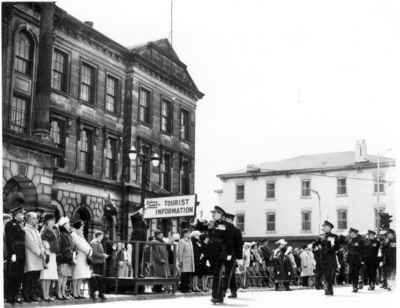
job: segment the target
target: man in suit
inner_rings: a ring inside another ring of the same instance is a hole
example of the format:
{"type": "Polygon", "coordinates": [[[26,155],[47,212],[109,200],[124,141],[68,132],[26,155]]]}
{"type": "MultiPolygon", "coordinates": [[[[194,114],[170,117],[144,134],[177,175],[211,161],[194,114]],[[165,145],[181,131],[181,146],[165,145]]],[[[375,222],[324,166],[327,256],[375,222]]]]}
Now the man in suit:
{"type": "Polygon", "coordinates": [[[232,240],[233,254],[232,260],[227,262],[227,267],[226,271],[227,273],[226,277],[227,281],[225,287],[230,289],[231,293],[228,298],[237,298],[237,292],[236,275],[235,275],[237,264],[237,260],[242,260],[243,248],[243,244],[242,233],[240,229],[236,227],[233,223],[235,215],[229,213],[225,213],[224,219],[228,224],[230,228],[229,231],[229,236],[232,240]]]}
{"type": "Polygon", "coordinates": [[[104,251],[102,241],[105,234],[101,231],[97,231],[94,236],[94,238],[90,243],[92,247],[92,255],[91,257],[93,273],[91,278],[89,281],[89,286],[90,296],[92,300],[95,300],[95,296],[94,292],[97,290],[99,291],[99,298],[105,301],[106,297],[104,295],[104,282],[103,278],[104,272],[104,267],[105,261],[108,256],[104,251]]]}
{"type": "Polygon", "coordinates": [[[38,214],[34,212],[28,212],[26,216],[26,225],[24,229],[25,233],[25,256],[24,281],[23,283],[24,299],[27,302],[38,302],[39,298],[36,293],[36,291],[38,288],[40,273],[44,268],[45,260],[45,252],[44,248],[39,231],[37,229],[39,220],[38,218],[38,214]]]}
{"type": "Polygon", "coordinates": [[[5,226],[5,244],[8,254],[3,256],[7,263],[7,267],[5,289],[5,298],[7,302],[13,303],[17,302],[21,304],[22,300],[18,297],[18,293],[21,287],[24,275],[25,255],[25,242],[24,221],[24,216],[25,212],[22,206],[23,202],[23,199],[14,200],[17,204],[12,210],[13,218],[5,226]]]}
{"type": "Polygon", "coordinates": [[[320,241],[320,255],[321,269],[323,277],[325,284],[325,295],[333,296],[333,285],[335,276],[335,272],[337,267],[336,253],[339,249],[338,236],[332,232],[334,225],[330,222],[326,220],[322,226],[324,233],[320,241]]]}

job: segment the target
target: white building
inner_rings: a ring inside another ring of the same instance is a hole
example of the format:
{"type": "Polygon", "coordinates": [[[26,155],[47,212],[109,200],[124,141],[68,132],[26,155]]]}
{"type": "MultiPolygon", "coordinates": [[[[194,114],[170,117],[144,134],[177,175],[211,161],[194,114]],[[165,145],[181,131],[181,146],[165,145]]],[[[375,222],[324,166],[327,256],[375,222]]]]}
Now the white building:
{"type": "Polygon", "coordinates": [[[272,240],[283,237],[290,240],[301,241],[307,241],[320,233],[320,223],[327,219],[334,223],[336,233],[345,235],[350,227],[354,227],[362,231],[376,228],[379,217],[378,212],[383,210],[394,216],[395,205],[394,196],[394,180],[395,159],[367,154],[365,140],[357,143],[355,151],[340,152],[301,156],[274,162],[263,163],[258,166],[251,165],[245,170],[217,175],[222,182],[222,189],[216,191],[219,196],[219,204],[228,212],[236,214],[236,223],[243,230],[245,238],[249,240],[269,238],[272,240]]]}

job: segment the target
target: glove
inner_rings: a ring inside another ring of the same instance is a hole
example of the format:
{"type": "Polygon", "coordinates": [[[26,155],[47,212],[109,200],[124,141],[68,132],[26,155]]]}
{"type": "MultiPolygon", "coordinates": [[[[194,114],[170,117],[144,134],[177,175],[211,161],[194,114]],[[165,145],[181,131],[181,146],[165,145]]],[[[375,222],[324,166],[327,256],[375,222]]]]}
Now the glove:
{"type": "Polygon", "coordinates": [[[209,267],[211,266],[209,260],[206,261],[206,266],[209,267]]]}
{"type": "Polygon", "coordinates": [[[227,256],[227,261],[230,261],[232,258],[232,256],[230,255],[227,256]]]}
{"type": "Polygon", "coordinates": [[[16,261],[16,256],[14,253],[11,257],[11,260],[14,264],[16,261]]]}
{"type": "Polygon", "coordinates": [[[379,265],[381,268],[383,266],[383,262],[380,262],[379,265]]]}

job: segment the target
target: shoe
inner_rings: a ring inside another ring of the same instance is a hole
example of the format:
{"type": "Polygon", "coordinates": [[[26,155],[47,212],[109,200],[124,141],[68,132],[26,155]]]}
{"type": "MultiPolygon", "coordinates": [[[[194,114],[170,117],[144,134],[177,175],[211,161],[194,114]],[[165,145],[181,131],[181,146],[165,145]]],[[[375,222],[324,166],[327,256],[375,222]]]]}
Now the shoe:
{"type": "Polygon", "coordinates": [[[33,302],[39,302],[42,300],[38,297],[32,297],[31,300],[33,302]]]}
{"type": "Polygon", "coordinates": [[[21,298],[17,298],[16,301],[19,305],[20,304],[24,302],[23,301],[21,298]]]}
{"type": "Polygon", "coordinates": [[[358,289],[357,288],[353,288],[353,291],[351,292],[356,293],[358,292],[358,289]]]}
{"type": "Polygon", "coordinates": [[[100,294],[99,297],[101,300],[107,300],[107,299],[104,294],[100,294]]]}
{"type": "Polygon", "coordinates": [[[369,286],[368,290],[373,291],[375,288],[375,286],[369,286]]]}
{"type": "Polygon", "coordinates": [[[237,294],[235,293],[233,293],[229,295],[228,298],[237,298],[237,294]]]}

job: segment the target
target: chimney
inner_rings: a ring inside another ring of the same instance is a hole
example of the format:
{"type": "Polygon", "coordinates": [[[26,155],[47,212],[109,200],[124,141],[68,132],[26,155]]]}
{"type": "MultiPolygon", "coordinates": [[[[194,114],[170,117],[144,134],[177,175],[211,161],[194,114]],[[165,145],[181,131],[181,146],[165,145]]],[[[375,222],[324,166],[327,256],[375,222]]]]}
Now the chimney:
{"type": "Polygon", "coordinates": [[[85,21],[84,23],[91,28],[93,28],[94,24],[92,21],[85,21]]]}
{"type": "Polygon", "coordinates": [[[363,139],[357,141],[355,151],[355,162],[358,163],[366,162],[368,161],[367,154],[367,147],[365,139],[363,139]]]}

